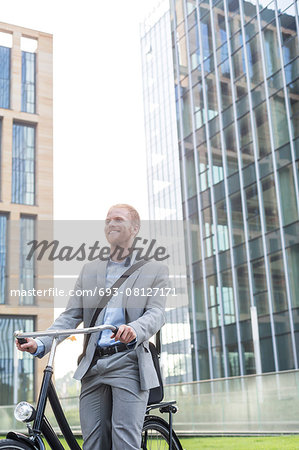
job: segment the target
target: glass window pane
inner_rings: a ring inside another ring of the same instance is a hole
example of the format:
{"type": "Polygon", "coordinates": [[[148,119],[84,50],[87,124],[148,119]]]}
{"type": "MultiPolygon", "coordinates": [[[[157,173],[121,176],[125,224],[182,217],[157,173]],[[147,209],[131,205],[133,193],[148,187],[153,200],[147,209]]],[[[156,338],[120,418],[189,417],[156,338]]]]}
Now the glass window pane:
{"type": "Polygon", "coordinates": [[[234,298],[233,289],[232,275],[231,270],[223,272],[222,271],[221,277],[222,275],[222,295],[223,305],[224,323],[225,325],[233,323],[236,321],[235,312],[234,298]]]}
{"type": "Polygon", "coordinates": [[[22,54],[22,111],[30,113],[35,113],[35,106],[36,74],[36,54],[23,51],[22,54]]]}
{"type": "Polygon", "coordinates": [[[14,392],[17,392],[17,401],[23,400],[33,402],[34,398],[34,359],[30,354],[18,352],[17,359],[17,368],[14,364],[14,346],[15,346],[13,333],[17,330],[22,330],[26,332],[34,331],[34,321],[32,317],[1,317],[0,318],[0,353],[1,357],[0,384],[0,405],[12,405],[14,402],[14,392]],[[14,373],[16,369],[17,374],[14,373]],[[15,382],[17,379],[17,385],[15,382]]]}
{"type": "Polygon", "coordinates": [[[8,109],[10,106],[10,59],[11,49],[7,47],[0,46],[0,107],[8,109]]]}
{"type": "Polygon", "coordinates": [[[247,53],[249,66],[249,72],[251,83],[258,84],[263,81],[262,58],[261,56],[259,35],[256,35],[250,42],[246,44],[247,53]]]}
{"type": "Polygon", "coordinates": [[[199,225],[197,213],[191,217],[190,218],[191,239],[192,251],[192,262],[199,261],[201,258],[201,251],[200,240],[199,225]]]}
{"type": "Polygon", "coordinates": [[[278,358],[278,362],[279,370],[290,370],[295,368],[294,365],[294,361],[291,340],[291,336],[289,332],[288,334],[280,335],[281,336],[276,336],[276,341],[278,358]]]}
{"type": "Polygon", "coordinates": [[[209,9],[200,7],[200,16],[201,18],[200,23],[200,27],[202,36],[203,50],[203,58],[205,59],[209,57],[212,52],[213,47],[212,46],[212,38],[210,20],[210,14],[209,9]]]}
{"type": "Polygon", "coordinates": [[[193,197],[196,193],[196,179],[195,170],[194,157],[193,153],[189,152],[188,153],[185,158],[186,164],[186,174],[187,192],[187,196],[188,198],[193,197]]]}
{"type": "Polygon", "coordinates": [[[217,203],[216,207],[217,211],[217,219],[218,223],[217,225],[218,247],[219,251],[224,251],[229,249],[229,240],[228,229],[227,214],[226,203],[227,202],[224,201],[217,203]]]}
{"type": "Polygon", "coordinates": [[[268,124],[268,119],[266,103],[261,104],[261,105],[254,109],[254,114],[256,130],[258,147],[258,157],[262,157],[266,155],[271,152],[269,125],[268,124]]]}
{"type": "Polygon", "coordinates": [[[288,274],[290,285],[292,301],[293,307],[299,307],[299,294],[298,296],[299,288],[299,245],[297,244],[287,249],[288,269],[288,274]]]}
{"type": "Polygon", "coordinates": [[[196,280],[195,284],[194,282],[195,296],[196,316],[197,330],[205,330],[206,328],[206,312],[204,295],[203,284],[203,280],[196,280]]]}
{"type": "Polygon", "coordinates": [[[270,256],[270,270],[272,283],[273,299],[273,311],[276,312],[287,310],[286,288],[284,270],[282,256],[281,252],[280,252],[270,256]]]}
{"type": "Polygon", "coordinates": [[[13,140],[12,163],[12,202],[14,203],[34,205],[35,185],[35,128],[31,126],[27,126],[19,124],[13,124],[13,140]]]}
{"type": "Polygon", "coordinates": [[[240,76],[245,74],[246,73],[245,62],[244,49],[242,48],[235,53],[234,54],[232,58],[233,70],[234,75],[235,79],[239,78],[240,76]]]}
{"type": "Polygon", "coordinates": [[[211,140],[212,162],[213,160],[213,183],[216,184],[223,180],[224,177],[223,172],[223,166],[222,155],[220,138],[220,134],[218,132],[218,134],[214,136],[211,140]]]}
{"type": "MultiPolygon", "coordinates": [[[[209,314],[210,328],[214,328],[220,326],[221,322],[220,307],[220,293],[218,285],[216,276],[212,276],[207,278],[208,300],[209,310],[209,314]]],[[[217,344],[212,342],[212,346],[217,344]]]]}
{"type": "Polygon", "coordinates": [[[283,168],[279,170],[280,194],[283,219],[283,224],[287,225],[297,220],[298,220],[298,214],[296,202],[296,196],[295,192],[293,174],[291,165],[283,168]]]}
{"type": "Polygon", "coordinates": [[[207,79],[206,89],[207,89],[208,110],[208,120],[214,119],[213,118],[218,115],[218,107],[217,96],[215,78],[211,77],[207,79]]]}
{"type": "Polygon", "coordinates": [[[270,107],[272,123],[274,138],[274,142],[275,148],[279,147],[286,144],[290,139],[288,130],[288,126],[286,112],[284,94],[282,90],[270,98],[270,107]]]}
{"type": "Polygon", "coordinates": [[[249,289],[248,280],[249,280],[247,263],[243,265],[236,268],[237,281],[238,297],[238,301],[239,313],[240,321],[247,320],[250,316],[250,304],[249,289]]]}
{"type": "Polygon", "coordinates": [[[242,209],[241,194],[240,192],[230,197],[231,213],[232,217],[233,235],[233,243],[234,245],[238,245],[244,242],[245,237],[244,236],[244,227],[242,209]]]}
{"type": "Polygon", "coordinates": [[[266,230],[271,231],[279,228],[278,210],[277,205],[275,187],[273,174],[265,179],[262,180],[263,201],[264,205],[264,210],[266,225],[266,230]]]}
{"type": "Polygon", "coordinates": [[[7,265],[6,267],[7,261],[7,216],[1,213],[0,216],[0,304],[4,304],[6,300],[6,283],[7,265]]]}
{"type": "Polygon", "coordinates": [[[35,287],[35,264],[34,257],[28,260],[27,258],[28,254],[28,243],[35,239],[35,218],[31,217],[21,216],[20,223],[20,290],[23,291],[20,300],[20,305],[25,305],[34,304],[34,296],[26,294],[35,287]]]}
{"type": "Polygon", "coordinates": [[[253,140],[252,135],[250,116],[249,112],[245,116],[238,120],[238,131],[242,157],[242,163],[243,167],[245,167],[253,162],[254,160],[253,148],[252,141],[253,140]]]}
{"type": "Polygon", "coordinates": [[[244,366],[244,374],[246,375],[255,374],[256,372],[255,364],[255,360],[253,344],[252,342],[246,342],[242,343],[243,356],[244,366]]]}
{"type": "Polygon", "coordinates": [[[230,175],[236,172],[238,169],[237,148],[235,130],[235,125],[233,124],[224,129],[224,139],[225,151],[227,159],[228,170],[229,174],[230,175]]]}
{"type": "Polygon", "coordinates": [[[182,107],[182,111],[183,131],[183,138],[187,137],[191,132],[192,130],[191,108],[190,101],[190,96],[189,91],[182,97],[182,101],[181,103],[182,107]]]}
{"type": "Polygon", "coordinates": [[[262,372],[264,373],[271,372],[275,371],[273,348],[272,338],[268,337],[260,340],[260,347],[262,366],[262,372]]]}
{"type": "MultiPolygon", "coordinates": [[[[263,30],[264,46],[265,55],[266,69],[267,77],[271,76],[275,72],[281,68],[280,65],[279,55],[278,51],[279,47],[278,45],[276,27],[275,31],[269,27],[263,30]]],[[[275,17],[274,12],[273,13],[273,17],[275,17]]]]}
{"type": "Polygon", "coordinates": [[[245,193],[246,193],[247,218],[249,232],[249,239],[253,239],[261,234],[260,215],[258,197],[256,184],[246,189],[245,193]]]}

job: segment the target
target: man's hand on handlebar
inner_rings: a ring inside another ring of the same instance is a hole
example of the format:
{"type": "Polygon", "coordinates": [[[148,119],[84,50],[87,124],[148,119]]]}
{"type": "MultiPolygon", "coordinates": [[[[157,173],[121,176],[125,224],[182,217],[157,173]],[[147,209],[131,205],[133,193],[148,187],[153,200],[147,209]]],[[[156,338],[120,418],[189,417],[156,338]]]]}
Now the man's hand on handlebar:
{"type": "Polygon", "coordinates": [[[34,354],[35,353],[37,349],[37,345],[36,341],[32,338],[24,338],[28,341],[26,343],[22,344],[19,343],[17,339],[15,341],[17,349],[24,352],[25,351],[29,353],[34,354]]]}
{"type": "Polygon", "coordinates": [[[118,329],[116,335],[112,334],[111,337],[112,338],[114,337],[116,342],[118,340],[123,343],[127,344],[132,341],[137,337],[135,330],[131,327],[127,325],[121,325],[118,329]]]}

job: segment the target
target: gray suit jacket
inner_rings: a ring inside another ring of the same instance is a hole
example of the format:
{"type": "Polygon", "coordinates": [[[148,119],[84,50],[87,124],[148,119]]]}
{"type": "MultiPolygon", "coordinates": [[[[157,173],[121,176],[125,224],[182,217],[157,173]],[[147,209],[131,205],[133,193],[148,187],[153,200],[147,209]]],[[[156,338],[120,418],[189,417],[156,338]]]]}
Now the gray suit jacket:
{"type": "MultiPolygon", "coordinates": [[[[146,390],[158,386],[159,384],[149,348],[149,339],[165,324],[165,317],[164,313],[166,300],[165,292],[168,282],[168,267],[160,263],[151,260],[132,274],[119,289],[123,293],[123,306],[125,313],[126,323],[136,331],[137,336],[136,351],[138,359],[141,389],[146,390]],[[150,296],[151,288],[158,288],[150,296]]],[[[107,262],[98,260],[84,265],[78,278],[74,290],[79,294],[70,298],[65,311],[58,317],[49,329],[60,329],[75,328],[83,321],[85,327],[89,326],[94,310],[98,306],[99,298],[98,290],[95,296],[89,294],[97,288],[105,288],[107,262]]],[[[99,337],[99,333],[93,333],[90,337],[85,356],[81,361],[74,375],[74,379],[81,380],[86,373],[91,363],[99,337]]],[[[45,346],[45,354],[51,349],[52,338],[48,337],[39,338],[45,346]]],[[[101,324],[104,316],[104,310],[97,319],[96,325],[101,324]]]]}

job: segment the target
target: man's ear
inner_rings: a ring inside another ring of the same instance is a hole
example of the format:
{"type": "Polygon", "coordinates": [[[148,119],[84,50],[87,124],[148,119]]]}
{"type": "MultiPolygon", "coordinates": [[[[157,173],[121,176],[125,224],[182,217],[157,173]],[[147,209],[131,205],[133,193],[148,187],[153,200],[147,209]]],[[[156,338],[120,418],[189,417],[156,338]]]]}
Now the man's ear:
{"type": "Polygon", "coordinates": [[[133,234],[135,238],[138,233],[140,229],[141,228],[137,225],[132,225],[133,230],[133,234]]]}

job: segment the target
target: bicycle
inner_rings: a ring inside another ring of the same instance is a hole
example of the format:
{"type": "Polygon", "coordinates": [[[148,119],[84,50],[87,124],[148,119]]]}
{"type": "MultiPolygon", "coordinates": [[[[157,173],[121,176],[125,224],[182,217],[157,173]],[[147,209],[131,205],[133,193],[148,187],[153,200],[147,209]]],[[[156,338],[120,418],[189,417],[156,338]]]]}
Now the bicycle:
{"type": "MultiPolygon", "coordinates": [[[[52,450],[65,450],[59,439],[45,415],[45,408],[48,399],[60,430],[71,450],[81,450],[81,449],[69,425],[65,416],[52,380],[54,359],[59,337],[77,334],[85,334],[103,331],[109,329],[116,334],[117,328],[112,325],[102,325],[93,327],[80,329],[56,330],[49,330],[41,332],[33,332],[27,333],[17,332],[13,333],[20,343],[26,338],[30,337],[53,336],[53,341],[50,352],[47,365],[44,370],[42,382],[38,398],[36,409],[29,402],[21,402],[16,406],[14,414],[16,419],[27,424],[28,434],[11,431],[7,433],[6,439],[0,441],[0,449],[21,450],[45,450],[42,434],[50,446],[52,450]],[[33,421],[33,425],[29,424],[33,421]]],[[[169,448],[173,450],[182,450],[181,444],[172,427],[172,415],[177,412],[176,401],[164,402],[148,406],[147,408],[143,427],[141,449],[145,450],[169,448]],[[152,410],[159,408],[160,412],[169,414],[169,424],[161,417],[149,414],[152,410]]]]}

